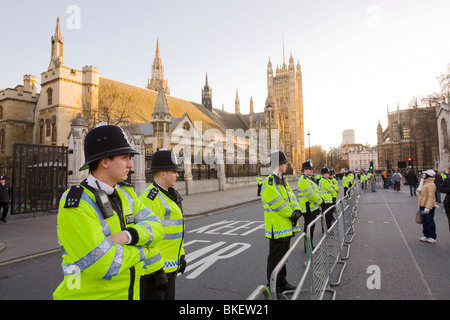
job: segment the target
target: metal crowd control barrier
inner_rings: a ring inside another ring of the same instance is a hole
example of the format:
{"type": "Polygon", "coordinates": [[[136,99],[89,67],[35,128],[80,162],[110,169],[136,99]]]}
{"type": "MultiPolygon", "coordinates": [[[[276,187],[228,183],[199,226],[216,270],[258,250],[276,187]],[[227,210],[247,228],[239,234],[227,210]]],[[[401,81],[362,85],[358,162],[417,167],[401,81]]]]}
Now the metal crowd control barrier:
{"type": "Polygon", "coordinates": [[[301,274],[296,289],[282,292],[283,298],[289,300],[322,300],[327,292],[331,294],[334,300],[337,293],[330,287],[339,285],[345,268],[346,264],[343,260],[349,259],[350,245],[355,235],[354,222],[357,216],[359,205],[359,198],[362,191],[360,183],[357,183],[350,188],[347,196],[339,200],[336,204],[319,215],[307,226],[306,231],[298,235],[288,251],[273,270],[270,279],[269,288],[262,285],[258,286],[250,295],[247,300],[255,300],[262,296],[267,300],[277,300],[276,287],[276,280],[280,271],[295,251],[299,243],[304,243],[305,251],[307,255],[305,264],[305,268],[301,274]],[[317,230],[323,230],[323,235],[315,246],[310,242],[312,226],[320,222],[321,226],[326,226],[325,214],[329,211],[333,211],[334,215],[334,220],[328,231],[322,228],[317,230]],[[335,282],[330,281],[330,276],[336,269],[336,265],[342,265],[335,282]]]}

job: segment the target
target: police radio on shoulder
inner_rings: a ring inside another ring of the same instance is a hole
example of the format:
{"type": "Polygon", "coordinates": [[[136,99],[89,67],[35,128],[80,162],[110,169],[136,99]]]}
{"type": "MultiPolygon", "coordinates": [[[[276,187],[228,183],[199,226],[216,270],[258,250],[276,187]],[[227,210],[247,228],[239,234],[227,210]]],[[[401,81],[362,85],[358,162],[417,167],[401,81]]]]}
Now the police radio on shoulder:
{"type": "Polygon", "coordinates": [[[113,216],[114,212],[110,203],[108,196],[104,190],[102,190],[97,180],[96,179],[96,183],[98,187],[98,189],[95,193],[96,201],[101,211],[104,218],[106,219],[113,216]]]}

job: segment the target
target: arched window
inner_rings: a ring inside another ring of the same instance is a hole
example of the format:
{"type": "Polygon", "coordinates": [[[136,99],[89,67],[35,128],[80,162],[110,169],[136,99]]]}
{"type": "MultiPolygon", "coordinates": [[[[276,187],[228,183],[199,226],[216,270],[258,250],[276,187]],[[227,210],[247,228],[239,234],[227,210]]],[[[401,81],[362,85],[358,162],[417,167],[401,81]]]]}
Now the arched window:
{"type": "Polygon", "coordinates": [[[5,137],[5,129],[3,128],[1,129],[0,130],[0,151],[4,152],[3,151],[5,150],[4,145],[5,139],[4,135],[5,137]]]}
{"type": "Polygon", "coordinates": [[[52,134],[52,144],[56,144],[56,115],[53,115],[51,119],[52,129],[51,136],[52,134]]]}
{"type": "Polygon", "coordinates": [[[53,88],[52,90],[52,88],[48,88],[46,92],[47,92],[47,99],[48,105],[52,105],[53,88]]]}
{"type": "Polygon", "coordinates": [[[183,129],[187,131],[191,130],[190,129],[190,126],[188,122],[185,122],[183,125],[183,129]]]}
{"type": "Polygon", "coordinates": [[[45,119],[41,118],[39,120],[39,143],[42,144],[43,144],[44,140],[44,120],[45,119]]]}
{"type": "Polygon", "coordinates": [[[51,135],[52,124],[51,123],[51,119],[47,119],[46,121],[45,119],[45,128],[46,132],[45,136],[48,137],[52,136],[51,135]]]}
{"type": "Polygon", "coordinates": [[[443,149],[446,150],[450,150],[450,145],[448,132],[447,123],[444,118],[441,121],[441,135],[443,138],[443,149]]]}

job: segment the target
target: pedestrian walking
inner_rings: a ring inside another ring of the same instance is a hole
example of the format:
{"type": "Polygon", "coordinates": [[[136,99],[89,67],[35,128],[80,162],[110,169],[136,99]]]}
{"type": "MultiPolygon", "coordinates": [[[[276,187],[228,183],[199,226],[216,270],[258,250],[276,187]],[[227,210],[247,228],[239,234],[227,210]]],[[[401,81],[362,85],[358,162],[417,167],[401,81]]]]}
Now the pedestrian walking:
{"type": "Polygon", "coordinates": [[[1,220],[5,223],[6,223],[6,219],[9,209],[11,201],[11,189],[8,183],[6,183],[6,176],[1,174],[0,179],[0,202],[1,220]]]}
{"type": "Polygon", "coordinates": [[[371,190],[372,192],[376,192],[376,175],[372,173],[370,173],[370,175],[369,180],[371,184],[371,190]]]}
{"type": "Polygon", "coordinates": [[[436,185],[435,187],[434,180],[435,172],[431,169],[424,172],[423,177],[423,184],[418,197],[418,203],[421,213],[423,232],[424,236],[419,239],[422,241],[431,243],[435,243],[437,238],[436,231],[436,227],[434,219],[435,208],[436,204],[435,197],[436,185]]]}
{"type": "Polygon", "coordinates": [[[382,173],[383,183],[384,189],[389,189],[389,179],[387,171],[383,171],[382,173]]]}
{"type": "Polygon", "coordinates": [[[261,191],[263,183],[263,179],[261,177],[259,173],[258,173],[256,178],[257,182],[257,196],[261,196],[261,191]]]}
{"type": "Polygon", "coordinates": [[[397,169],[396,172],[393,174],[394,188],[395,191],[399,192],[401,188],[401,184],[402,176],[401,174],[397,169]]]}
{"type": "Polygon", "coordinates": [[[434,182],[436,186],[435,198],[437,203],[441,203],[441,194],[440,189],[442,182],[443,184],[443,179],[439,171],[435,169],[435,180],[434,182]]]}
{"type": "Polygon", "coordinates": [[[156,252],[154,257],[155,263],[151,266],[146,266],[141,281],[141,300],[175,300],[176,287],[175,284],[178,272],[183,274],[187,264],[185,257],[184,244],[184,238],[185,226],[183,217],[182,198],[174,188],[180,169],[177,164],[175,155],[171,150],[161,149],[153,154],[151,165],[149,172],[153,174],[153,183],[145,189],[143,193],[139,197],[146,207],[150,208],[161,220],[164,228],[164,238],[157,244],[160,252],[156,252]]]}
{"type": "Polygon", "coordinates": [[[89,169],[89,175],[87,179],[72,187],[62,195],[59,205],[57,234],[62,253],[62,266],[64,278],[53,294],[54,299],[110,300],[129,299],[139,300],[139,281],[145,261],[151,257],[149,248],[153,247],[163,238],[163,230],[161,222],[150,209],[146,208],[138,198],[131,185],[123,182],[133,166],[129,157],[139,153],[131,148],[127,136],[119,126],[104,125],[95,128],[87,133],[84,143],[85,163],[79,170],[89,169]]]}
{"type": "Polygon", "coordinates": [[[419,182],[417,176],[412,168],[411,168],[406,175],[406,178],[408,182],[410,189],[410,196],[417,196],[416,192],[417,188],[419,182]]]}
{"type": "MultiPolygon", "coordinates": [[[[440,192],[444,193],[446,195],[443,202],[444,208],[449,224],[449,231],[450,229],[450,175],[447,175],[446,179],[443,182],[440,187],[440,192]]],[[[450,172],[450,166],[449,168],[449,174],[450,172]]]]}
{"type": "MultiPolygon", "coordinates": [[[[298,224],[298,220],[301,216],[300,206],[294,193],[283,175],[286,171],[288,166],[288,161],[284,153],[280,151],[276,151],[271,154],[271,167],[273,171],[264,181],[261,200],[264,208],[265,238],[269,239],[269,253],[267,259],[267,264],[266,275],[269,283],[274,269],[289,249],[291,239],[300,229],[298,224]]],[[[284,265],[278,275],[276,280],[277,294],[278,299],[282,298],[281,294],[283,291],[296,289],[286,279],[287,273],[287,269],[284,265]]]]}

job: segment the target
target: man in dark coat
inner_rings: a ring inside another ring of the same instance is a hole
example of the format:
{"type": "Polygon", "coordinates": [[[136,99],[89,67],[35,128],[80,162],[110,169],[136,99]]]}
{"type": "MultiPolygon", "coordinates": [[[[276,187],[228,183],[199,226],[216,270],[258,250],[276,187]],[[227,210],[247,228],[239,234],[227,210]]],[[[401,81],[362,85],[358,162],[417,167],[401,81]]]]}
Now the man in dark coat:
{"type": "Polygon", "coordinates": [[[419,182],[417,176],[411,168],[407,173],[406,178],[410,187],[410,195],[413,196],[413,195],[416,196],[416,192],[417,186],[419,182]]]}
{"type": "Polygon", "coordinates": [[[0,177],[0,203],[1,219],[5,224],[6,222],[6,218],[9,208],[9,206],[11,202],[11,190],[9,184],[6,183],[6,178],[3,174],[0,177]]]}
{"type": "Polygon", "coordinates": [[[447,176],[447,177],[443,182],[440,187],[439,191],[446,194],[443,204],[444,206],[444,210],[447,216],[449,223],[449,231],[450,229],[450,166],[449,168],[447,176]]]}

